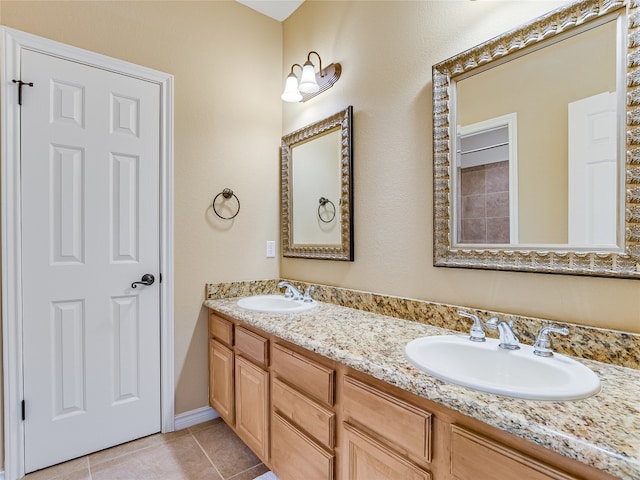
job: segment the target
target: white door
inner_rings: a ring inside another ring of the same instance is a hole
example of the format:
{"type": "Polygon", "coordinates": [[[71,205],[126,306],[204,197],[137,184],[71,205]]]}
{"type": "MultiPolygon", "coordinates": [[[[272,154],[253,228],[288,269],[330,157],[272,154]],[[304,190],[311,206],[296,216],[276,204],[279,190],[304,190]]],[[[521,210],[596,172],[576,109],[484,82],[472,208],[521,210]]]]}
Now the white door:
{"type": "Polygon", "coordinates": [[[23,340],[25,419],[25,468],[27,472],[160,431],[159,203],[159,161],[160,96],[159,85],[27,50],[22,52],[21,77],[35,86],[24,87],[21,114],[23,321],[23,340]],[[157,279],[150,286],[131,284],[149,272],[157,279]]]}
{"type": "Polygon", "coordinates": [[[569,122],[569,156],[568,243],[575,246],[583,245],[608,247],[612,248],[616,246],[617,222],[617,181],[618,181],[616,96],[615,92],[606,92],[568,104],[569,122]]]}

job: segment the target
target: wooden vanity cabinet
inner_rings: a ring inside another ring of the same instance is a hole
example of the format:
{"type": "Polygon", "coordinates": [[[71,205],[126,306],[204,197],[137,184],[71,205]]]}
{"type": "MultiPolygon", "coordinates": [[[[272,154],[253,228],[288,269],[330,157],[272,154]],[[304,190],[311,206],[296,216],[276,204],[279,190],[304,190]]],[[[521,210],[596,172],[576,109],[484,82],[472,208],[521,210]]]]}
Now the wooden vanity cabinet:
{"type": "Polygon", "coordinates": [[[343,423],[343,430],[344,450],[342,465],[342,480],[431,480],[431,474],[400,455],[383,443],[347,423],[343,423]]]}
{"type": "Polygon", "coordinates": [[[269,458],[269,383],[268,360],[268,339],[230,321],[211,313],[209,319],[209,378],[210,404],[236,433],[254,452],[266,464],[269,458]]]}
{"type": "Polygon", "coordinates": [[[269,384],[268,359],[268,339],[241,326],[236,325],[235,332],[235,385],[236,433],[258,456],[263,462],[267,462],[269,458],[269,384]]]}
{"type": "Polygon", "coordinates": [[[485,436],[454,424],[451,428],[451,469],[454,480],[474,480],[480,478],[484,480],[500,480],[508,478],[523,480],[578,480],[582,478],[568,474],[485,436]]]}
{"type": "Polygon", "coordinates": [[[339,437],[341,441],[341,480],[394,480],[417,479],[450,480],[614,480],[613,476],[563,456],[503,431],[363,374],[346,369],[341,377],[342,422],[339,437]]]}
{"type": "Polygon", "coordinates": [[[271,348],[272,396],[272,440],[271,459],[274,471],[280,480],[335,480],[335,413],[333,409],[335,397],[335,370],[310,358],[279,344],[273,343],[271,348]]]}
{"type": "Polygon", "coordinates": [[[236,321],[211,314],[209,324],[210,403],[227,423],[281,480],[614,480],[613,476],[413,394],[236,321]]]}
{"type": "Polygon", "coordinates": [[[429,469],[431,460],[432,414],[349,375],[344,375],[342,383],[342,407],[344,451],[342,463],[342,479],[347,480],[381,480],[404,479],[427,480],[432,478],[429,469]]]}

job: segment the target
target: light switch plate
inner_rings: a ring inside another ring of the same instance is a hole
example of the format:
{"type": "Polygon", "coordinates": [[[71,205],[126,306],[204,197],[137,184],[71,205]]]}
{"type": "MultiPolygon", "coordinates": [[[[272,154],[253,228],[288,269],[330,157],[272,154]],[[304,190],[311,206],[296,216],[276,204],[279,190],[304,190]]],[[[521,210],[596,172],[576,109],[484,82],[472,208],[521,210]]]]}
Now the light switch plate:
{"type": "Polygon", "coordinates": [[[275,258],[275,241],[267,241],[266,244],[266,257],[269,258],[275,258]]]}

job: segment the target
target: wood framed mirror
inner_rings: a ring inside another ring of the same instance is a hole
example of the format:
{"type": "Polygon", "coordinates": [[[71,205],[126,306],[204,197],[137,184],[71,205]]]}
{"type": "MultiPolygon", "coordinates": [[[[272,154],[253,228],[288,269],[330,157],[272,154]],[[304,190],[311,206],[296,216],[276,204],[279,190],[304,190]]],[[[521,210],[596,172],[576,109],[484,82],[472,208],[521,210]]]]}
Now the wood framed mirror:
{"type": "Polygon", "coordinates": [[[563,7],[433,66],[434,266],[640,278],[640,83],[640,53],[638,49],[638,8],[628,0],[582,0],[563,7]],[[608,143],[601,153],[598,143],[608,143]]]}
{"type": "Polygon", "coordinates": [[[352,126],[353,107],[349,106],[338,113],[302,128],[282,137],[281,148],[281,230],[283,256],[330,260],[353,261],[353,159],[352,126]]]}

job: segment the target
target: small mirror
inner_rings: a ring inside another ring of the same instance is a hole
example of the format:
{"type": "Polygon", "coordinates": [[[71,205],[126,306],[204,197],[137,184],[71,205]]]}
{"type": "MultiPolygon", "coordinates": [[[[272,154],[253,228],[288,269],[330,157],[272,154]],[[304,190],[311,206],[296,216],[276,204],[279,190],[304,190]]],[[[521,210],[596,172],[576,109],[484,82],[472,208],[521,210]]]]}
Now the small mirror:
{"type": "Polygon", "coordinates": [[[598,0],[582,0],[552,12],[433,66],[434,212],[434,265],[445,266],[640,278],[640,202],[637,122],[639,117],[637,89],[640,63],[634,60],[635,25],[628,25],[637,8],[634,3],[622,0],[604,3],[598,0]]]}
{"type": "Polygon", "coordinates": [[[281,145],[281,174],[282,190],[281,199],[283,256],[293,257],[353,261],[352,156],[352,106],[343,111],[284,136],[281,145]]]}

